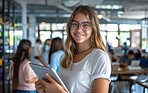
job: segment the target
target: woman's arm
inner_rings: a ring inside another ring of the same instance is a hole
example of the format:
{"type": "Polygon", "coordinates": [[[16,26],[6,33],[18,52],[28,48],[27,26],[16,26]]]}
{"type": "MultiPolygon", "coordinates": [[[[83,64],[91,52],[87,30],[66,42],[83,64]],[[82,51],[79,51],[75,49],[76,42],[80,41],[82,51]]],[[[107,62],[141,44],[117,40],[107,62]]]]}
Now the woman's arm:
{"type": "Polygon", "coordinates": [[[39,60],[45,67],[49,67],[48,66],[42,59],[42,55],[39,56],[39,60]]]}
{"type": "Polygon", "coordinates": [[[94,80],[93,85],[92,93],[108,93],[109,87],[109,80],[102,78],[98,78],[94,80]]]}

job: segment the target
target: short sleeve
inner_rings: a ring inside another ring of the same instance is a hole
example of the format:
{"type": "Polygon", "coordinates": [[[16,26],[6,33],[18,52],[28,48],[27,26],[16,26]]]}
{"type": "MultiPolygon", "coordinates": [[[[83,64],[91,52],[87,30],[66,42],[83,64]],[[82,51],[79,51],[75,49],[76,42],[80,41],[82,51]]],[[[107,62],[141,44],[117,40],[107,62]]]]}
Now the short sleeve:
{"type": "Polygon", "coordinates": [[[98,55],[96,55],[95,60],[96,58],[95,62],[96,61],[92,68],[92,76],[91,80],[92,82],[97,78],[104,78],[110,81],[111,69],[111,62],[109,58],[108,54],[107,54],[103,52],[104,53],[102,53],[98,55]]]}
{"type": "Polygon", "coordinates": [[[31,67],[30,68],[29,62],[25,64],[24,69],[25,80],[27,81],[31,79],[33,78],[31,77],[36,77],[37,76],[31,67]]]}
{"type": "Polygon", "coordinates": [[[58,59],[56,54],[54,52],[51,56],[51,61],[50,65],[57,73],[58,66],[59,62],[58,64],[58,59]]]}

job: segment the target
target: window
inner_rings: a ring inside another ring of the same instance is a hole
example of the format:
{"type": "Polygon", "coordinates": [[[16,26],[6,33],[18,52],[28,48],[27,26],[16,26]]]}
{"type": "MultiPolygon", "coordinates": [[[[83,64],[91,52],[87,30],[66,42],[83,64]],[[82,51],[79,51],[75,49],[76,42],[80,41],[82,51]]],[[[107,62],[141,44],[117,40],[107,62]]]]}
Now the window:
{"type": "Polygon", "coordinates": [[[105,25],[107,26],[107,31],[118,31],[118,25],[116,24],[109,24],[105,25]]]}
{"type": "Polygon", "coordinates": [[[117,32],[107,32],[107,42],[113,47],[118,47],[118,40],[115,38],[119,35],[118,34],[117,32]]]}

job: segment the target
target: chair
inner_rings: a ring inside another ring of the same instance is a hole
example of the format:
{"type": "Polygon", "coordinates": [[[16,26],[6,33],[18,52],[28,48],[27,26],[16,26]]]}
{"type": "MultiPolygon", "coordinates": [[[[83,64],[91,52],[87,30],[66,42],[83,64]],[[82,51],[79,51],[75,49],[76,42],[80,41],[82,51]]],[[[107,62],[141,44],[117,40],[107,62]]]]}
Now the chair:
{"type": "Polygon", "coordinates": [[[114,89],[114,85],[110,82],[109,87],[109,92],[107,93],[113,93],[114,89]]]}
{"type": "Polygon", "coordinates": [[[143,88],[143,93],[145,93],[145,89],[148,89],[148,77],[147,79],[148,75],[148,74],[142,74],[138,76],[134,76],[130,77],[130,80],[135,83],[142,86],[143,88]]]}
{"type": "Polygon", "coordinates": [[[143,93],[145,93],[145,89],[148,89],[148,81],[146,82],[135,81],[137,82],[134,82],[142,86],[143,88],[143,93]]]}

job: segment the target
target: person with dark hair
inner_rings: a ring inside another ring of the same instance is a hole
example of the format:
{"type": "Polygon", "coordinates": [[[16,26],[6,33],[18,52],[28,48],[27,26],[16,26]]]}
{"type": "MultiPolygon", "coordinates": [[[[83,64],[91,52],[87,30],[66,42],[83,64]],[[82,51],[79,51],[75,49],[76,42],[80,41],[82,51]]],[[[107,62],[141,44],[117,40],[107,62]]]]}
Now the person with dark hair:
{"type": "Polygon", "coordinates": [[[40,39],[36,39],[36,45],[34,47],[34,57],[35,59],[39,59],[40,54],[41,56],[42,51],[41,48],[42,50],[41,41],[40,39]]]}
{"type": "MultiPolygon", "coordinates": [[[[74,11],[71,15],[68,22],[66,27],[67,35],[64,48],[64,54],[61,58],[61,62],[59,67],[59,71],[58,73],[60,77],[68,89],[70,93],[108,93],[110,79],[111,71],[111,62],[108,54],[104,45],[99,26],[99,22],[95,12],[92,8],[86,5],[79,5],[74,11]]],[[[47,93],[69,93],[57,82],[47,73],[45,75],[50,82],[46,80],[42,79],[43,80],[39,80],[35,83],[37,91],[40,93],[44,92],[47,93]]]]}
{"type": "Polygon", "coordinates": [[[137,52],[135,54],[135,58],[136,60],[140,60],[142,57],[142,53],[140,49],[137,49],[137,52]]]}
{"type": "Polygon", "coordinates": [[[126,56],[128,49],[127,43],[125,41],[124,43],[123,49],[124,51],[124,56],[126,56]]]}
{"type": "Polygon", "coordinates": [[[119,61],[121,66],[126,66],[131,65],[131,61],[132,61],[134,57],[134,53],[133,50],[129,50],[127,54],[126,55],[121,57],[119,61]]]}
{"type": "Polygon", "coordinates": [[[63,54],[64,54],[63,47],[63,40],[61,38],[57,37],[58,38],[54,38],[51,43],[51,47],[49,53],[49,61],[50,67],[52,67],[58,74],[59,69],[60,59],[63,54]]]}
{"type": "Polygon", "coordinates": [[[48,61],[49,57],[48,59],[49,55],[49,51],[51,46],[51,39],[46,39],[46,40],[42,49],[42,53],[39,57],[39,61],[45,66],[48,67],[49,66],[48,61]]]}
{"type": "Polygon", "coordinates": [[[34,84],[38,79],[37,75],[36,75],[32,69],[29,64],[30,63],[31,51],[32,47],[31,49],[31,41],[27,40],[28,39],[25,39],[21,40],[19,44],[16,52],[13,58],[12,59],[13,61],[10,66],[9,76],[12,81],[12,85],[13,93],[36,93],[36,91],[35,84],[34,84]]]}
{"type": "Polygon", "coordinates": [[[112,62],[115,62],[119,59],[115,56],[114,51],[113,49],[110,49],[109,54],[110,58],[112,62]]]}

